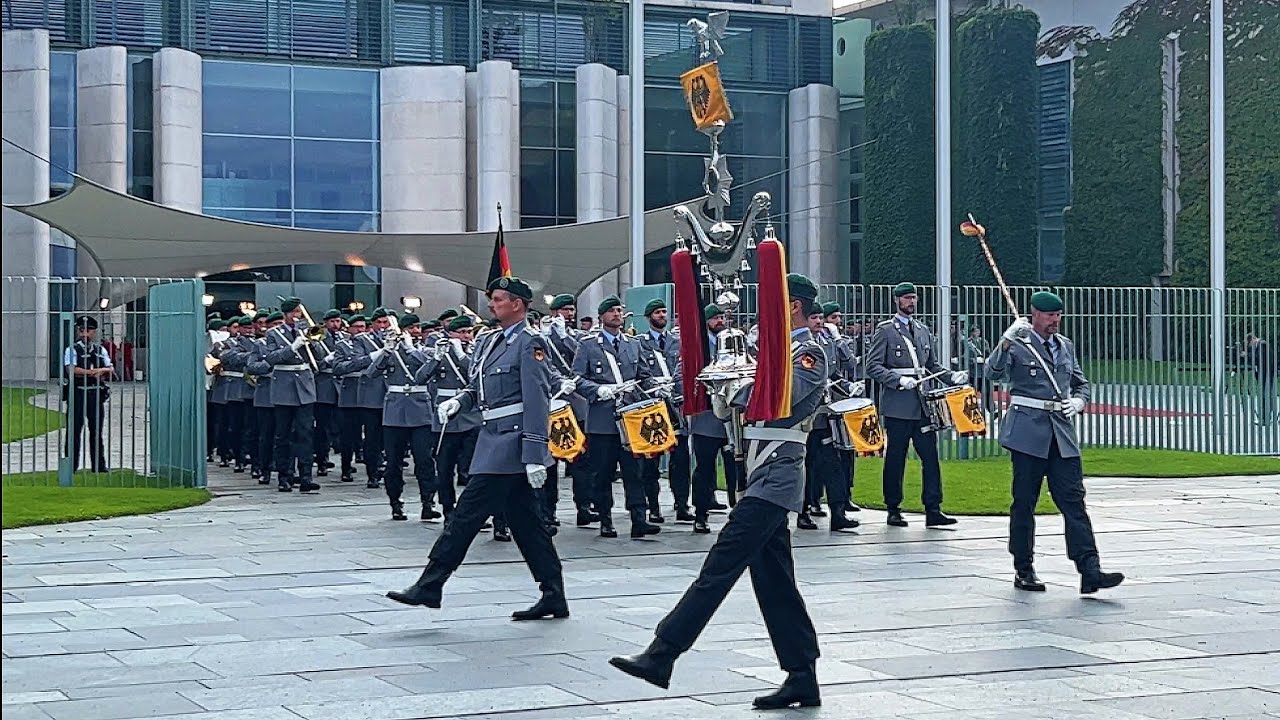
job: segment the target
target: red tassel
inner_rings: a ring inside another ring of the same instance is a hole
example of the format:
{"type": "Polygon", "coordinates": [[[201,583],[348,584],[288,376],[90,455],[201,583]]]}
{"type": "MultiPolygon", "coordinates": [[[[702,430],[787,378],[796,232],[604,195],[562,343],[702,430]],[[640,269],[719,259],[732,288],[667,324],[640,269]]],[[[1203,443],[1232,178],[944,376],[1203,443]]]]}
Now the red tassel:
{"type": "Polygon", "coordinates": [[[699,291],[693,256],[688,250],[677,250],[671,256],[672,275],[675,286],[675,300],[677,319],[681,340],[681,365],[684,370],[682,379],[683,411],[687,417],[709,410],[709,403],[705,388],[695,377],[708,363],[708,350],[703,310],[700,304],[699,291]]]}
{"type": "Polygon", "coordinates": [[[758,271],[758,350],[755,383],[744,418],[749,422],[775,420],[790,415],[791,370],[790,335],[790,301],[786,283],[785,250],[779,242],[767,239],[759,244],[756,251],[756,264],[758,271]]]}

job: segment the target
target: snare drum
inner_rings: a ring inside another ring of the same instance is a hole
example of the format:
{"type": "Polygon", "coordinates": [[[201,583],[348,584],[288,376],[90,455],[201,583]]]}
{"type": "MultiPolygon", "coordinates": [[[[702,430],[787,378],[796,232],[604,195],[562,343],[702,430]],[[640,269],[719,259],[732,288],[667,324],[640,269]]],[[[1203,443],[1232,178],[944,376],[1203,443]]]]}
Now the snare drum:
{"type": "Polygon", "coordinates": [[[928,407],[931,423],[935,429],[954,428],[960,436],[969,437],[985,434],[987,430],[986,420],[980,405],[978,393],[972,386],[964,385],[925,392],[925,400],[928,407]]]}
{"type": "Polygon", "coordinates": [[[617,424],[623,444],[636,457],[654,457],[668,451],[677,444],[675,429],[672,423],[666,402],[657,398],[651,398],[618,408],[617,424]]]}
{"type": "Polygon", "coordinates": [[[829,425],[831,429],[833,446],[841,450],[854,451],[863,456],[875,455],[884,451],[886,440],[876,409],[871,400],[864,398],[851,398],[830,403],[827,407],[829,425]]]}
{"type": "Polygon", "coordinates": [[[548,431],[550,452],[554,459],[571,462],[584,451],[586,437],[580,428],[570,405],[566,400],[557,398],[551,401],[548,431]]]}

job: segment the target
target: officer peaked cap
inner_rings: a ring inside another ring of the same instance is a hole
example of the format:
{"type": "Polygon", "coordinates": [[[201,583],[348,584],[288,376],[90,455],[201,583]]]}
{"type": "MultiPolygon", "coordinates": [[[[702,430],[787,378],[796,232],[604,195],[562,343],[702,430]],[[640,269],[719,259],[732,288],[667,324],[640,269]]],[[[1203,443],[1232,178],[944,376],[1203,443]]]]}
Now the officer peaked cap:
{"type": "Polygon", "coordinates": [[[76,319],[75,324],[76,328],[81,329],[97,329],[99,326],[98,321],[94,318],[90,316],[82,316],[76,319]]]}

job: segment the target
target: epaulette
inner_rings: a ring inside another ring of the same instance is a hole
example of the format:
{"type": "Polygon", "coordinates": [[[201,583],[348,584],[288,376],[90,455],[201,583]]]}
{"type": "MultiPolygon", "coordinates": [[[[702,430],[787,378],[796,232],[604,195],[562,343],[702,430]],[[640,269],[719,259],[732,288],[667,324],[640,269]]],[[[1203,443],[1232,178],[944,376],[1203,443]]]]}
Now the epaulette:
{"type": "Polygon", "coordinates": [[[537,330],[531,326],[525,324],[523,331],[532,336],[536,337],[540,337],[541,333],[537,330]]]}
{"type": "Polygon", "coordinates": [[[889,318],[880,322],[876,325],[877,328],[889,326],[893,323],[893,318],[889,318]]]}

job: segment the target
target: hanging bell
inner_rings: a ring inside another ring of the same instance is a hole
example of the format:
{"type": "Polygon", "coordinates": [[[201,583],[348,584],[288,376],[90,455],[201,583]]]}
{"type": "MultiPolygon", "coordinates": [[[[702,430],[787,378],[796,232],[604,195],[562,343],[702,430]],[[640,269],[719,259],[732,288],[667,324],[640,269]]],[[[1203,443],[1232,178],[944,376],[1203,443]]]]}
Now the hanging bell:
{"type": "Polygon", "coordinates": [[[719,278],[715,279],[713,286],[716,293],[724,291],[724,284],[719,278]]]}
{"type": "Polygon", "coordinates": [[[768,222],[766,225],[765,234],[765,240],[772,240],[776,241],[776,237],[772,223],[768,222]]]}
{"type": "Polygon", "coordinates": [[[699,244],[696,242],[692,242],[689,247],[690,253],[692,257],[697,258],[701,255],[701,250],[699,244]]]}
{"type": "Polygon", "coordinates": [[[734,276],[733,288],[736,290],[741,290],[744,286],[742,281],[739,276],[734,276]]]}
{"type": "Polygon", "coordinates": [[[753,233],[747,236],[745,248],[748,250],[756,249],[757,245],[755,238],[753,233]]]}
{"type": "Polygon", "coordinates": [[[684,251],[688,249],[682,234],[677,231],[675,238],[675,245],[676,251],[684,251]]]}
{"type": "Polygon", "coordinates": [[[712,276],[708,268],[704,265],[700,265],[700,273],[701,277],[707,280],[711,280],[712,276]]]}
{"type": "Polygon", "coordinates": [[[741,262],[739,270],[741,272],[746,272],[751,270],[750,266],[748,261],[744,258],[741,262]]]}

